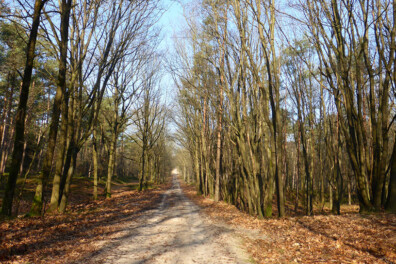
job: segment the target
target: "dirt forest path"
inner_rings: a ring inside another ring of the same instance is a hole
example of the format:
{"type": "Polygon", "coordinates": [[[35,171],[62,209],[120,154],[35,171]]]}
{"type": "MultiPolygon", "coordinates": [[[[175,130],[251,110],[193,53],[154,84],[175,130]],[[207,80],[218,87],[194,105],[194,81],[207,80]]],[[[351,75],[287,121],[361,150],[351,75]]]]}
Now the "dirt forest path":
{"type": "Polygon", "coordinates": [[[200,263],[204,264],[213,263],[249,263],[249,257],[240,246],[241,241],[237,236],[228,229],[217,226],[210,223],[199,214],[199,208],[183,194],[176,176],[173,176],[172,183],[172,187],[163,195],[161,203],[159,207],[146,213],[137,221],[131,222],[130,227],[125,230],[122,236],[116,239],[101,243],[106,243],[99,252],[84,261],[84,263],[129,263],[133,264],[142,263],[200,263]]]}

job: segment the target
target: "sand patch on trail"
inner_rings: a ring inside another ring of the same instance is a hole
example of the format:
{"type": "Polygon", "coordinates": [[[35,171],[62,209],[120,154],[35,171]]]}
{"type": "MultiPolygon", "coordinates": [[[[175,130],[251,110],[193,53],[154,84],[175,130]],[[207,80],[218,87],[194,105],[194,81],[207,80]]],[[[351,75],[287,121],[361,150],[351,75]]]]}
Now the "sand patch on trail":
{"type": "Polygon", "coordinates": [[[188,199],[182,192],[178,180],[174,176],[172,187],[163,195],[161,204],[158,208],[148,211],[137,221],[131,222],[128,228],[124,231],[122,235],[108,241],[103,245],[101,250],[84,263],[193,263],[200,263],[204,264],[211,263],[249,263],[249,257],[240,247],[240,240],[233,231],[225,226],[217,226],[212,224],[206,220],[199,214],[200,208],[188,199]]]}

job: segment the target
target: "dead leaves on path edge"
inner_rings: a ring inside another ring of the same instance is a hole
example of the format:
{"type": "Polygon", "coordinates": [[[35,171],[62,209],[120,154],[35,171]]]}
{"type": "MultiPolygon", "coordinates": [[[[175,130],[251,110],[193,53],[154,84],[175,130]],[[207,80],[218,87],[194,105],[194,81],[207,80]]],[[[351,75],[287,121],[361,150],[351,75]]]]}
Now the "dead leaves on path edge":
{"type": "Polygon", "coordinates": [[[227,223],[236,229],[246,229],[258,231],[259,236],[251,236],[247,231],[243,236],[244,243],[249,253],[257,263],[338,263],[396,263],[396,216],[389,214],[381,214],[362,216],[358,214],[328,215],[287,217],[282,219],[267,219],[261,220],[240,211],[236,207],[223,202],[215,203],[213,200],[196,195],[194,187],[183,184],[183,190],[187,196],[202,208],[203,212],[215,221],[227,223]]]}
{"type": "Polygon", "coordinates": [[[69,263],[77,261],[98,250],[96,241],[104,240],[114,234],[123,230],[127,221],[132,221],[139,216],[145,211],[156,206],[159,201],[160,196],[169,186],[164,185],[154,189],[139,192],[135,190],[130,191],[120,190],[113,194],[112,198],[73,204],[67,214],[63,215],[50,215],[43,218],[22,218],[0,223],[0,262],[5,263],[69,263]]]}
{"type": "MultiPolygon", "coordinates": [[[[211,200],[196,195],[193,187],[183,185],[184,192],[199,205],[208,216],[215,221],[224,222],[238,229],[259,231],[260,236],[250,236],[248,231],[244,237],[244,242],[248,251],[257,263],[289,263],[293,262],[304,263],[396,263],[396,216],[387,214],[363,216],[356,214],[345,214],[340,216],[328,215],[321,215],[310,217],[292,217],[281,219],[272,219],[260,220],[237,210],[234,206],[222,202],[216,203],[211,200]]],[[[132,191],[118,191],[111,199],[78,203],[74,204],[66,215],[54,215],[43,218],[24,218],[0,223],[0,262],[7,263],[68,263],[78,261],[98,250],[96,242],[102,241],[124,229],[127,222],[132,221],[146,210],[156,205],[160,196],[168,186],[142,192],[132,191]]]]}

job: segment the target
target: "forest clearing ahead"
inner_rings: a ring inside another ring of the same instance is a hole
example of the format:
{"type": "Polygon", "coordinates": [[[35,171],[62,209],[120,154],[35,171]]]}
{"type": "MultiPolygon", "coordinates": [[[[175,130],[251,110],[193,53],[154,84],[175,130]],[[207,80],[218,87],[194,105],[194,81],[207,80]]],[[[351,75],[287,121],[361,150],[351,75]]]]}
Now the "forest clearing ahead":
{"type": "Polygon", "coordinates": [[[356,212],[333,215],[297,216],[280,219],[276,218],[261,220],[240,211],[235,206],[205,198],[196,194],[195,187],[182,182],[180,190],[178,179],[172,182],[140,192],[132,189],[130,185],[116,185],[113,198],[88,202],[90,197],[80,186],[76,193],[82,194],[76,199],[71,199],[70,211],[63,215],[48,215],[44,218],[19,218],[0,224],[1,243],[0,256],[0,263],[239,263],[396,263],[396,216],[389,214],[360,215],[356,212]]]}

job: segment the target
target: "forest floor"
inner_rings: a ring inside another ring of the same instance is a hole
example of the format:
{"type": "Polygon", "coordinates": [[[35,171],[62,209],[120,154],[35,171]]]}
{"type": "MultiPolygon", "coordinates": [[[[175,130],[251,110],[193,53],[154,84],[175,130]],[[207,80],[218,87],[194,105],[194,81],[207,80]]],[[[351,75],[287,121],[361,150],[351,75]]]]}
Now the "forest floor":
{"type": "MultiPolygon", "coordinates": [[[[65,215],[47,215],[43,218],[18,218],[0,222],[0,263],[206,263],[382,263],[396,263],[396,216],[387,214],[359,215],[354,208],[345,208],[341,216],[322,214],[309,217],[298,216],[260,220],[240,211],[233,206],[222,202],[216,203],[211,199],[196,195],[194,187],[174,180],[170,183],[140,192],[136,191],[133,184],[115,184],[112,198],[92,201],[90,193],[92,187],[91,182],[82,179],[76,184],[68,211],[65,215]]],[[[26,211],[25,200],[22,204],[20,211],[26,211]]]]}
{"type": "Polygon", "coordinates": [[[168,263],[177,263],[190,264],[194,263],[203,264],[214,263],[218,264],[235,263],[250,263],[249,257],[241,248],[241,242],[239,238],[232,229],[214,224],[200,214],[200,208],[184,195],[180,187],[178,178],[174,177],[172,181],[172,187],[166,191],[159,206],[156,209],[148,211],[137,221],[131,222],[129,227],[125,229],[121,237],[104,242],[106,246],[80,262],[81,263],[168,263]]]}
{"type": "Polygon", "coordinates": [[[223,202],[216,203],[211,199],[197,195],[194,186],[182,184],[183,191],[188,197],[201,207],[202,213],[210,217],[214,223],[220,226],[225,226],[240,236],[247,251],[252,257],[254,263],[389,263],[396,263],[396,216],[389,214],[360,215],[356,212],[356,208],[350,207],[344,207],[341,215],[332,215],[324,213],[320,215],[287,217],[280,219],[275,218],[261,220],[240,211],[236,207],[223,202]]]}
{"type": "MultiPolygon", "coordinates": [[[[135,221],[146,212],[157,207],[161,201],[161,197],[170,186],[169,184],[160,185],[141,192],[136,191],[136,183],[113,183],[112,198],[106,199],[101,195],[97,201],[92,201],[92,180],[85,178],[75,179],[72,190],[67,213],[63,215],[48,215],[44,217],[26,218],[21,216],[29,210],[29,201],[34,193],[34,184],[28,184],[18,211],[22,214],[17,218],[0,222],[0,263],[75,263],[93,254],[102,248],[99,243],[120,236],[130,223],[135,221]]],[[[100,185],[98,193],[103,193],[103,185],[100,185]]]]}
{"type": "MultiPolygon", "coordinates": [[[[131,186],[120,185],[114,190],[112,198],[93,201],[83,195],[84,185],[80,182],[74,192],[79,195],[73,198],[69,209],[66,215],[47,215],[43,218],[17,218],[0,223],[0,263],[7,263],[185,263],[203,263],[250,263],[249,257],[239,246],[242,242],[231,229],[213,224],[200,213],[200,208],[196,205],[183,194],[177,179],[173,178],[172,182],[153,189],[140,192],[131,190],[131,186]]],[[[85,191],[92,187],[87,182],[85,191]]]]}

